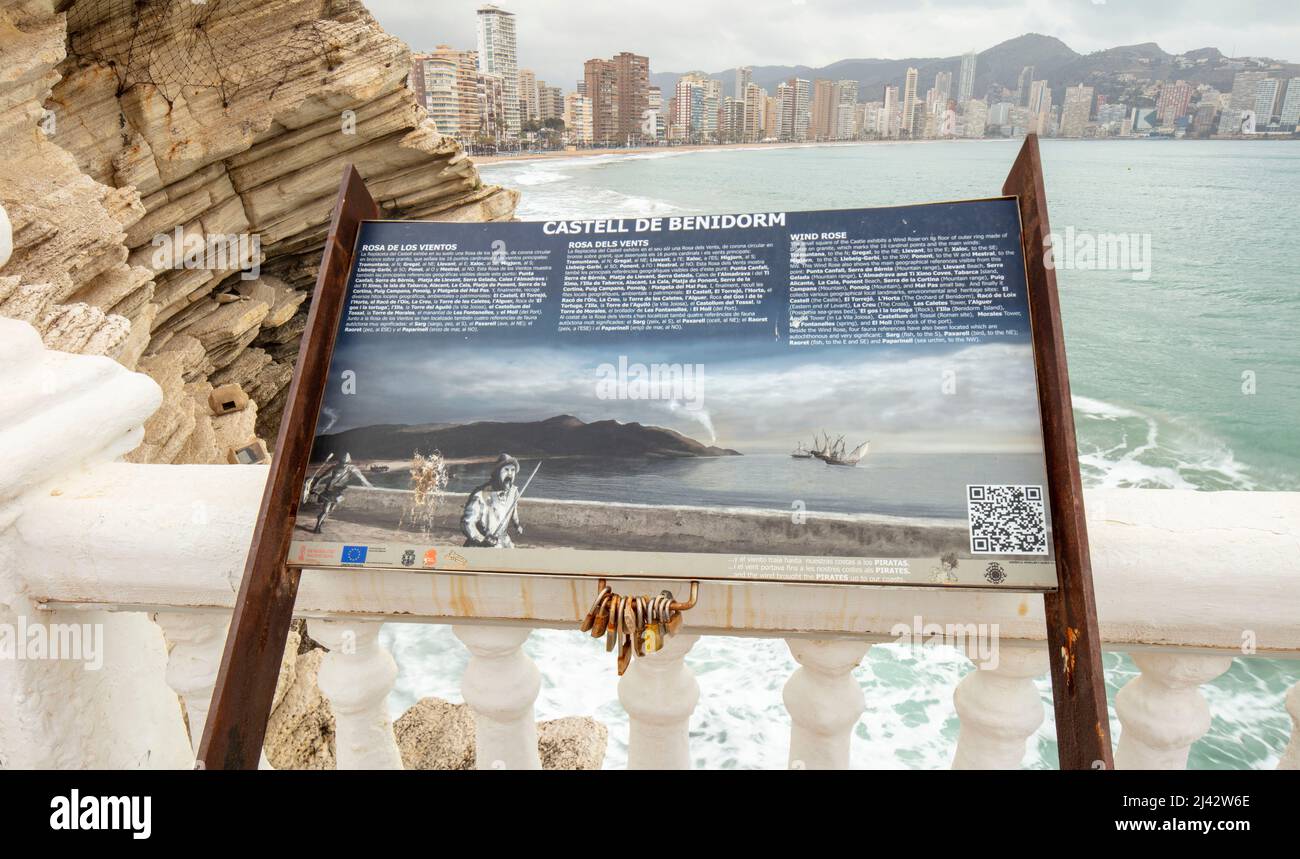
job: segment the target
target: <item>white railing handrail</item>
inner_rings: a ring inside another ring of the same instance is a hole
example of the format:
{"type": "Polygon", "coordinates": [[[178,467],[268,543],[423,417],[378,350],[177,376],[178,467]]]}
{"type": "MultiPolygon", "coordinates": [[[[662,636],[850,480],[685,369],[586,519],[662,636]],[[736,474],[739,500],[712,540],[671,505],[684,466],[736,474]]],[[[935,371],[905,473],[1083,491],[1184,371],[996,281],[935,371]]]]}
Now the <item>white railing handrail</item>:
{"type": "MultiPolygon", "coordinates": [[[[1085,491],[1101,637],[1110,649],[1181,648],[1241,654],[1251,642],[1260,654],[1300,658],[1300,493],[1121,490],[1085,491]]],[[[99,465],[30,500],[18,524],[20,563],[32,600],[58,607],[232,608],[267,471],[266,467],[113,465],[99,465]]],[[[729,585],[705,582],[686,623],[694,634],[856,636],[885,641],[898,623],[998,624],[1001,637],[1033,641],[1044,639],[1042,599],[1033,594],[851,586],[729,585]]],[[[595,581],[352,570],[304,572],[297,605],[301,615],[457,623],[474,619],[563,627],[579,621],[594,593],[595,581]]]]}

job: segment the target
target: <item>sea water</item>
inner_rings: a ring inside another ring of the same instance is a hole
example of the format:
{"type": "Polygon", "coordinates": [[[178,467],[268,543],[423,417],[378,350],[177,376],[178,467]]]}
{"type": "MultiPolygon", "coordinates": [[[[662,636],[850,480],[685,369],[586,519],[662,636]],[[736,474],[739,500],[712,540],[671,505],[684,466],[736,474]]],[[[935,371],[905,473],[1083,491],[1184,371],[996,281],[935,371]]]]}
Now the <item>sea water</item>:
{"type": "MultiPolygon", "coordinates": [[[[1300,145],[1284,142],[1196,141],[1048,141],[1041,145],[1052,228],[1076,249],[1083,234],[1134,235],[1136,251],[1122,268],[1095,269],[1084,259],[1064,259],[1058,274],[1083,478],[1087,486],[1269,491],[1300,489],[1300,287],[1294,253],[1300,218],[1293,194],[1300,185],[1300,145]]],[[[484,180],[520,189],[522,219],[625,217],[877,206],[997,196],[1019,142],[971,141],[627,154],[505,163],[482,168],[484,180]]],[[[687,658],[703,693],[690,725],[697,768],[781,768],[787,764],[788,724],[780,690],[796,666],[784,641],[702,636],[687,658]]],[[[891,645],[874,645],[856,675],[866,694],[867,711],[855,730],[851,754],[855,768],[942,768],[950,762],[958,725],[950,694],[971,663],[950,648],[891,645]]],[[[1191,768],[1273,767],[1291,727],[1281,699],[1300,676],[1300,661],[1237,659],[1229,672],[1204,688],[1214,719],[1209,733],[1191,748],[1191,768]]],[[[617,701],[615,668],[599,643],[571,632],[541,630],[524,647],[544,672],[537,716],[591,715],[611,727],[606,767],[621,767],[626,759],[626,715],[617,701]]],[[[401,670],[389,705],[395,715],[428,694],[456,701],[467,655],[446,626],[388,624],[384,634],[401,670]]],[[[1026,767],[1056,766],[1050,688],[1045,677],[1038,682],[1048,718],[1027,749],[1026,767]]],[[[1113,696],[1137,671],[1127,655],[1104,653],[1113,734],[1118,735],[1113,696]]],[[[722,498],[736,488],[724,480],[703,491],[722,498]]],[[[772,469],[815,464],[781,462],[771,460],[772,469]]]]}

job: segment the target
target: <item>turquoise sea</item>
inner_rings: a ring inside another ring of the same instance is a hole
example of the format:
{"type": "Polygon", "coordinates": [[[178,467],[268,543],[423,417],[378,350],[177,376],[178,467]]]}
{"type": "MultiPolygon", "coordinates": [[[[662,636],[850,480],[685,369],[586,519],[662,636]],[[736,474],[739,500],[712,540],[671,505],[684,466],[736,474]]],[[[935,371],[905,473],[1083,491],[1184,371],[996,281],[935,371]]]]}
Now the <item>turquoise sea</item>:
{"type": "MultiPolygon", "coordinates": [[[[1042,149],[1053,230],[1150,236],[1149,271],[1062,268],[1058,272],[1083,475],[1089,486],[1300,491],[1300,268],[1293,257],[1300,226],[1300,145],[1288,142],[1047,140],[1042,149]]],[[[865,207],[996,196],[1020,142],[972,141],[621,154],[502,163],[482,168],[485,180],[522,190],[519,218],[546,219],[865,207]]],[[[782,640],[702,637],[688,658],[703,691],[691,726],[696,767],[783,768],[789,739],[780,688],[796,666],[782,640]]],[[[950,760],[957,727],[950,691],[971,665],[951,649],[877,644],[857,672],[869,706],[853,740],[852,765],[864,768],[943,768],[950,760]]],[[[1205,689],[1214,719],[1210,733],[1192,748],[1191,768],[1273,767],[1291,731],[1281,698],[1300,677],[1300,661],[1238,659],[1230,671],[1205,689]]],[[[594,715],[612,728],[606,767],[625,761],[626,717],[617,701],[612,663],[592,640],[572,633],[539,630],[526,647],[545,675],[537,716],[594,715]]],[[[401,671],[390,703],[395,715],[426,694],[457,700],[466,655],[447,627],[389,624],[385,632],[401,671]]],[[[1030,768],[1056,765],[1048,686],[1045,677],[1039,684],[1049,715],[1024,761],[1030,768]]],[[[1126,655],[1105,654],[1110,697],[1137,672],[1126,655]]]]}

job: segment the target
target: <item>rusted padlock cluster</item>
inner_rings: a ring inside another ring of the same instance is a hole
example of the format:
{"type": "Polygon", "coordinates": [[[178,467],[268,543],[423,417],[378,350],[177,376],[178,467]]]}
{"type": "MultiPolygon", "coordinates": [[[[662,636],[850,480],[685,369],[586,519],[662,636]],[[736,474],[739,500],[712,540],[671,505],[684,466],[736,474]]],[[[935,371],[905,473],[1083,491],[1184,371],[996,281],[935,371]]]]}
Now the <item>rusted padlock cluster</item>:
{"type": "Polygon", "coordinates": [[[677,602],[670,591],[664,590],[654,596],[620,596],[601,579],[599,592],[580,627],[580,631],[589,632],[593,638],[605,637],[606,652],[617,652],[618,675],[623,675],[634,655],[640,657],[660,650],[668,637],[676,633],[682,625],[682,612],[694,606],[698,591],[698,582],[691,582],[691,598],[685,603],[677,602]]]}

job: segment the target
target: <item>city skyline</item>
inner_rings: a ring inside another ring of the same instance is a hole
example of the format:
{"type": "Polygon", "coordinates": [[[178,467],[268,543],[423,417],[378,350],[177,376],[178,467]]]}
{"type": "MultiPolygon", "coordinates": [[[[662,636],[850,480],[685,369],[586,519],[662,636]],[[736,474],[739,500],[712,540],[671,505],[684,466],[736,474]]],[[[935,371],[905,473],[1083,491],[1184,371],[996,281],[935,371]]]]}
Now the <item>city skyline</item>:
{"type": "MultiPolygon", "coordinates": [[[[611,5],[579,8],[550,0],[523,0],[500,4],[518,17],[520,64],[547,80],[563,82],[567,93],[581,74],[584,60],[613,55],[610,45],[654,59],[656,68],[681,74],[698,68],[705,57],[711,70],[760,65],[804,65],[815,68],[850,58],[947,58],[985,49],[1020,33],[1032,32],[1057,37],[1080,53],[1154,41],[1171,54],[1212,46],[1231,56],[1290,60],[1300,39],[1300,23],[1289,0],[1256,0],[1248,5],[1252,14],[1244,15],[1240,6],[1202,0],[1176,4],[1155,0],[1143,3],[1098,3],[1093,0],[995,0],[981,5],[980,15],[968,15],[969,0],[936,0],[924,7],[870,13],[845,0],[760,0],[751,4],[753,14],[735,15],[734,4],[665,0],[628,15],[611,5]]],[[[380,23],[419,52],[444,43],[467,49],[476,43],[475,14],[481,2],[450,2],[428,7],[398,0],[370,0],[367,4],[380,23]]]]}
{"type": "Polygon", "coordinates": [[[784,142],[1040,136],[1088,138],[1142,135],[1208,137],[1213,135],[1296,134],[1300,100],[1300,67],[1271,60],[1227,58],[1216,49],[1171,56],[1153,46],[1116,48],[1083,57],[1056,38],[1031,33],[955,58],[896,61],[847,60],[824,69],[758,67],[772,92],[755,82],[755,68],[741,65],[728,73],[652,73],[650,57],[628,51],[586,59],[572,93],[548,83],[519,59],[528,55],[518,42],[516,14],[494,4],[477,5],[476,50],[462,51],[442,43],[431,53],[414,53],[407,83],[443,133],[490,151],[533,147],[784,142]],[[821,76],[832,70],[850,77],[836,79],[821,76]],[[1019,57],[1034,61],[1014,71],[1019,57]],[[773,81],[773,71],[789,77],[773,81]],[[476,104],[477,119],[466,111],[476,104]]]}

